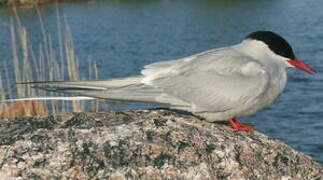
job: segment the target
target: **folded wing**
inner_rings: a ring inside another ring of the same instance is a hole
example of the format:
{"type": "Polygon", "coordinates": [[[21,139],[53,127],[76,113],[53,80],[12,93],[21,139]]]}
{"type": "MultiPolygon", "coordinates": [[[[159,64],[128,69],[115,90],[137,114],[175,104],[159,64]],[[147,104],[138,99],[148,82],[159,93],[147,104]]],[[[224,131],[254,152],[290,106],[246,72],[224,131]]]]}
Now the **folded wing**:
{"type": "Polygon", "coordinates": [[[177,60],[154,63],[146,66],[142,72],[142,76],[131,77],[118,79],[91,81],[62,81],[40,82],[34,82],[28,83],[38,87],[44,88],[47,90],[53,90],[78,96],[82,96],[127,101],[153,102],[167,105],[179,109],[187,110],[195,112],[202,112],[206,111],[219,112],[226,111],[237,107],[237,106],[251,102],[265,92],[268,86],[269,77],[264,67],[260,64],[249,57],[229,49],[220,49],[218,50],[213,50],[185,58],[177,60]]]}

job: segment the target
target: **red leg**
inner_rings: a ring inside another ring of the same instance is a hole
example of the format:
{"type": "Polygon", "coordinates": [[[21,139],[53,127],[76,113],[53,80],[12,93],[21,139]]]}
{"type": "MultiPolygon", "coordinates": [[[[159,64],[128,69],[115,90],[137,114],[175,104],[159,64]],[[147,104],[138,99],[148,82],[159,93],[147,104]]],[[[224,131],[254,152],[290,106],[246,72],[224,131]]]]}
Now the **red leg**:
{"type": "Polygon", "coordinates": [[[229,120],[229,122],[231,125],[233,129],[240,131],[253,132],[254,130],[253,126],[254,127],[255,126],[245,124],[239,123],[234,119],[230,119],[232,120],[229,120]]]}

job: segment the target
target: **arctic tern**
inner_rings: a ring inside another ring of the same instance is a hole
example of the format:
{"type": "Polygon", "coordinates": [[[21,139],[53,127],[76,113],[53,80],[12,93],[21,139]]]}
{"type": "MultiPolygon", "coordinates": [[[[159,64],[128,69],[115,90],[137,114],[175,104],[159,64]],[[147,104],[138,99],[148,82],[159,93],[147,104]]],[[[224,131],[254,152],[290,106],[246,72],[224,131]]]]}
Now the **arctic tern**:
{"type": "Polygon", "coordinates": [[[285,87],[287,79],[286,69],[290,67],[295,67],[312,75],[316,73],[314,69],[300,60],[296,59],[292,48],[284,38],[274,32],[268,31],[257,31],[248,35],[241,43],[231,46],[207,51],[187,57],[174,60],[158,62],[151,64],[145,66],[140,75],[136,76],[117,79],[88,81],[57,81],[35,82],[26,82],[37,87],[53,88],[57,91],[74,95],[85,97],[127,101],[149,102],[161,104],[170,108],[192,112],[194,114],[201,117],[210,122],[228,120],[234,130],[253,132],[253,126],[245,124],[239,123],[234,119],[249,116],[259,111],[274,101],[282,92],[285,87]]]}

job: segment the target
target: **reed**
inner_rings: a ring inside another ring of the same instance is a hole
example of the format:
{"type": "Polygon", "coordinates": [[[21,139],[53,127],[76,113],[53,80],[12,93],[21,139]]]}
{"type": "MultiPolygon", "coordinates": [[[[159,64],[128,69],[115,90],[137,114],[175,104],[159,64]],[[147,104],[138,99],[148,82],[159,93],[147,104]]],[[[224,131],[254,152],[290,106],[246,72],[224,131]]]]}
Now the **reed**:
{"type": "MultiPolygon", "coordinates": [[[[7,103],[4,99],[13,98],[44,96],[55,96],[55,92],[47,92],[31,88],[27,85],[15,84],[18,82],[42,81],[51,80],[79,80],[79,61],[75,53],[71,29],[66,17],[63,18],[63,22],[59,11],[57,7],[57,38],[58,45],[52,43],[52,34],[48,33],[44,24],[41,13],[35,5],[35,10],[38,15],[38,20],[40,24],[40,30],[42,37],[42,41],[34,47],[30,42],[27,30],[22,24],[20,20],[19,14],[15,8],[13,10],[14,16],[9,28],[11,35],[11,49],[13,66],[8,66],[9,62],[4,62],[4,69],[0,73],[0,117],[9,118],[15,117],[30,116],[45,115],[49,112],[56,113],[66,112],[70,109],[75,112],[85,111],[85,103],[78,101],[69,102],[53,101],[39,101],[33,102],[27,101],[7,103]],[[58,47],[57,49],[52,47],[58,47]]],[[[89,78],[94,79],[98,79],[98,71],[95,61],[89,60],[89,78]]],[[[94,111],[98,111],[100,105],[96,102],[91,102],[91,106],[94,111]]]]}

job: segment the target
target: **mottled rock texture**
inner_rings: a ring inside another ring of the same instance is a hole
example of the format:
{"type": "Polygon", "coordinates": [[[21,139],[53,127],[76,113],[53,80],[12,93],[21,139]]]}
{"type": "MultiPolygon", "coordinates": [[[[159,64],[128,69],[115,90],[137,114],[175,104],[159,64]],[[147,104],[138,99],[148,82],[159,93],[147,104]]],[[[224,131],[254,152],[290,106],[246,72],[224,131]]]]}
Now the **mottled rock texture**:
{"type": "Polygon", "coordinates": [[[0,177],[7,179],[13,178],[28,179],[213,179],[266,179],[270,180],[279,179],[323,179],[322,165],[315,162],[309,157],[296,151],[284,144],[257,132],[253,133],[239,132],[233,130],[224,123],[207,123],[191,115],[167,110],[139,110],[133,111],[98,113],[80,113],[61,115],[55,115],[39,118],[27,118],[0,120],[0,177]]]}

